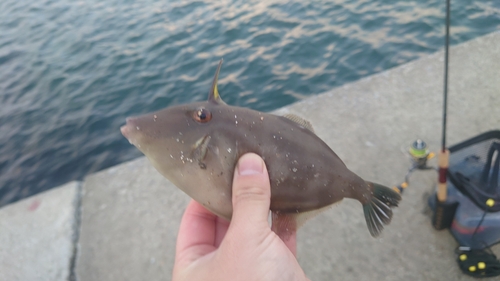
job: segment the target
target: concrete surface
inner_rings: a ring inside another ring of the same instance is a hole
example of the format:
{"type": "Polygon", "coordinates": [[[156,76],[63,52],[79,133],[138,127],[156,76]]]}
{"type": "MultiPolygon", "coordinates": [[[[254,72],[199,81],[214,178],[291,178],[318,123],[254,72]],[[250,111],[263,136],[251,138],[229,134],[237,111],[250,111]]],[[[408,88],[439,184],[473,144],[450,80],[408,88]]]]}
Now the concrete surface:
{"type": "Polygon", "coordinates": [[[7,281],[63,281],[70,280],[75,251],[74,246],[77,239],[77,219],[79,200],[79,182],[72,182],[7,206],[1,209],[0,214],[0,280],[7,281]]]}
{"type": "MultiPolygon", "coordinates": [[[[88,176],[82,187],[81,218],[78,183],[72,183],[0,209],[0,280],[76,280],[80,281],[109,280],[170,280],[173,265],[176,237],[181,217],[189,198],[156,172],[144,157],[88,176]],[[80,221],[79,233],[74,231],[80,221]],[[79,236],[75,252],[75,240],[79,236]]],[[[311,121],[318,135],[330,145],[351,169],[366,179],[391,186],[402,182],[410,161],[400,151],[418,137],[423,138],[435,152],[440,146],[443,79],[443,51],[423,58],[347,85],[278,110],[278,114],[295,113],[311,121]]],[[[394,213],[394,219],[379,239],[373,239],[368,233],[360,204],[350,199],[310,220],[298,233],[298,250],[300,263],[311,280],[475,280],[460,273],[455,260],[454,251],[457,245],[448,231],[435,231],[431,226],[426,200],[434,188],[436,177],[432,172],[418,172],[412,176],[410,187],[405,191],[401,205],[394,213]]],[[[500,128],[500,80],[497,73],[500,68],[500,31],[451,48],[448,125],[448,143],[453,144],[485,131],[500,128]]],[[[492,249],[500,257],[500,245],[492,249]]]]}
{"type": "Polygon", "coordinates": [[[172,254],[175,249],[175,240],[178,228],[179,222],[189,198],[159,174],[149,164],[145,158],[141,158],[109,169],[87,177],[83,186],[81,227],[80,240],[78,244],[78,252],[76,272],[79,281],[92,280],[152,280],[169,279],[172,271],[172,254]]]}

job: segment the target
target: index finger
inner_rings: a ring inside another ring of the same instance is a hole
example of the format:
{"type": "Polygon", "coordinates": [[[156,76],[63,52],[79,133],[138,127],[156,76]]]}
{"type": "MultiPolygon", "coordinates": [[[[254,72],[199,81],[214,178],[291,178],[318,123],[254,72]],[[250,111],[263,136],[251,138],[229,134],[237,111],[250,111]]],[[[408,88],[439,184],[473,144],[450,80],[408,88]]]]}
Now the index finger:
{"type": "Polygon", "coordinates": [[[178,235],[176,249],[176,256],[190,250],[190,248],[203,245],[213,246],[211,247],[205,247],[204,253],[215,250],[214,242],[215,240],[215,235],[216,215],[213,214],[196,201],[192,200],[187,207],[181,222],[178,235]]]}

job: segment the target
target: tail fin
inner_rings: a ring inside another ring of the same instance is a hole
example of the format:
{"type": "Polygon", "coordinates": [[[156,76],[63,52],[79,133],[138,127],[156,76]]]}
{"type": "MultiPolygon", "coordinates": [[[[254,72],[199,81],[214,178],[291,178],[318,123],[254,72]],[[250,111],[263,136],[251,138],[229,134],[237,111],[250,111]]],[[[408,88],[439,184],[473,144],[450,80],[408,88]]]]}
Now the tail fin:
{"type": "Polygon", "coordinates": [[[373,195],[370,201],[363,205],[364,214],[370,234],[374,237],[377,237],[381,232],[383,228],[383,225],[386,225],[390,223],[392,216],[392,212],[391,207],[397,207],[399,202],[401,198],[400,194],[393,190],[389,188],[375,183],[367,182],[372,187],[373,195]]]}

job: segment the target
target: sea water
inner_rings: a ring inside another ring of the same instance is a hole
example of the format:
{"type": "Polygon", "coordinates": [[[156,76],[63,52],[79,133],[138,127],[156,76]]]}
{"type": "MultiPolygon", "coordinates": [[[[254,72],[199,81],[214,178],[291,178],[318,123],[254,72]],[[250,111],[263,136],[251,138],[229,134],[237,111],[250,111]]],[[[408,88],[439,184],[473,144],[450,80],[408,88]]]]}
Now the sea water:
{"type": "MultiPolygon", "coordinates": [[[[170,105],[205,100],[218,60],[224,58],[219,87],[223,99],[230,104],[268,111],[407,62],[443,48],[445,1],[334,0],[330,1],[227,0],[223,1],[119,0],[39,0],[1,0],[0,5],[0,206],[139,156],[140,152],[129,144],[120,134],[119,129],[127,116],[150,112],[170,105]]],[[[452,0],[452,16],[451,43],[456,44],[499,29],[500,23],[500,1],[478,1],[452,0]]]]}

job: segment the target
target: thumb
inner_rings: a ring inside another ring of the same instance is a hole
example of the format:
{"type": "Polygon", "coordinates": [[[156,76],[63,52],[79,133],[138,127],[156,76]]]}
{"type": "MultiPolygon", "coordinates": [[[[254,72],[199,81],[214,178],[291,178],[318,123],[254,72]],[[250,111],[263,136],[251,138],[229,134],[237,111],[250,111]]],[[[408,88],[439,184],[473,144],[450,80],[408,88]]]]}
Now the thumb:
{"type": "Polygon", "coordinates": [[[256,154],[249,153],[242,156],[239,160],[235,170],[233,181],[232,198],[233,209],[232,224],[245,228],[250,225],[254,228],[257,226],[269,227],[268,222],[268,217],[270,205],[270,195],[271,197],[269,177],[265,164],[262,158],[256,154]]]}

